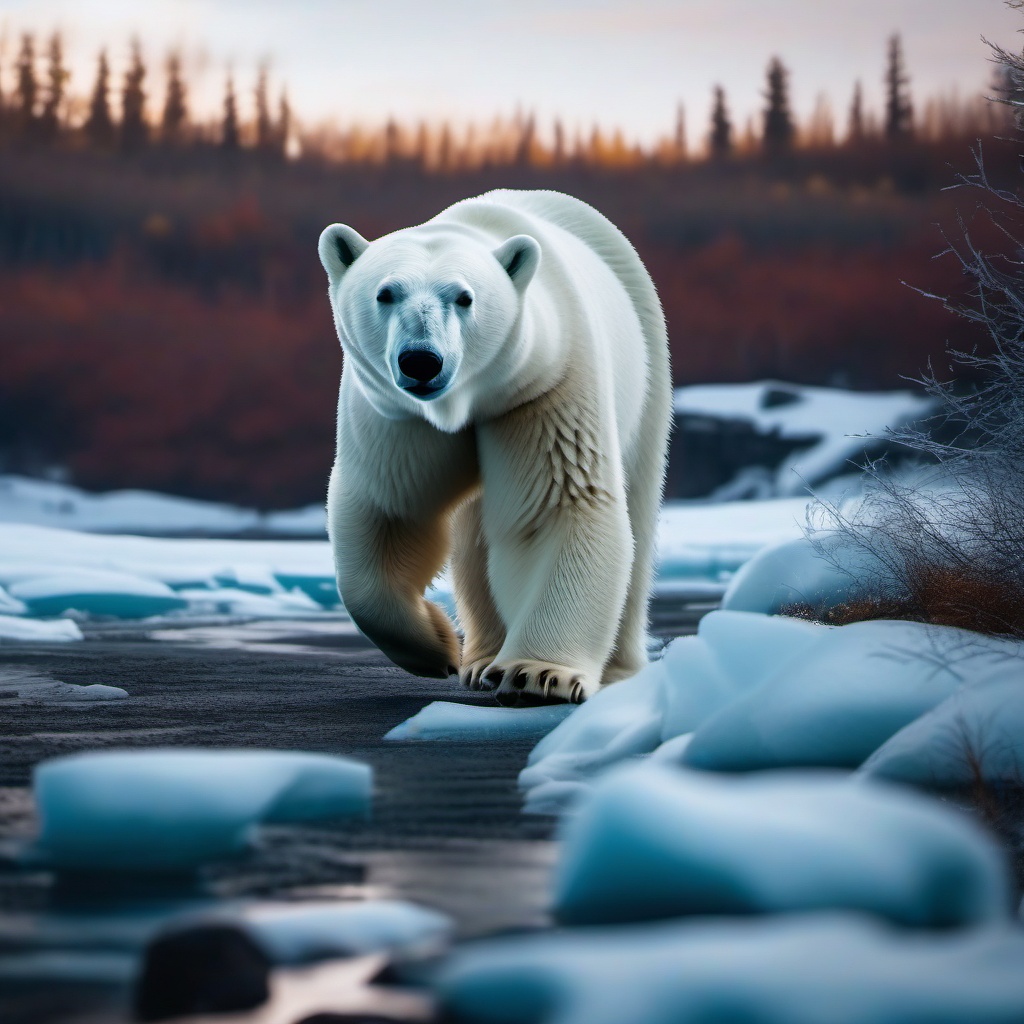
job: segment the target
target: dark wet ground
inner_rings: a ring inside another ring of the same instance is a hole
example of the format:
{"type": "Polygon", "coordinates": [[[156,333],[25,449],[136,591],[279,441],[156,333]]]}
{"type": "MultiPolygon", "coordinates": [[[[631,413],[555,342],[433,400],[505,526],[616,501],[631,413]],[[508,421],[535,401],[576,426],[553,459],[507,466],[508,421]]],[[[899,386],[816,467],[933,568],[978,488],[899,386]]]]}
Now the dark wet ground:
{"type": "MultiPolygon", "coordinates": [[[[392,665],[346,624],[275,623],[150,630],[120,626],[88,629],[85,643],[48,646],[3,644],[0,663],[33,668],[68,683],[120,685],[130,693],[129,700],[70,704],[0,703],[0,851],[33,834],[35,825],[29,789],[33,765],[50,756],[92,749],[177,745],[292,749],[349,755],[374,766],[375,794],[372,819],[367,823],[266,829],[250,858],[209,869],[195,893],[119,891],[108,883],[67,884],[44,872],[28,872],[0,864],[0,1020],[5,1024],[34,1024],[81,1019],[97,1022],[118,1019],[126,985],[102,981],[105,961],[87,959],[105,951],[123,958],[137,948],[146,925],[104,933],[104,916],[158,906],[154,921],[179,899],[252,897],[274,899],[392,897],[409,898],[452,915],[460,937],[546,925],[547,882],[555,856],[552,819],[521,815],[516,779],[535,740],[500,743],[383,743],[382,735],[435,699],[487,705],[493,699],[448,682],[415,678],[392,665]],[[58,981],[46,966],[52,953],[66,965],[78,959],[80,977],[58,981]]],[[[653,631],[664,638],[691,632],[708,606],[676,598],[652,608],[653,631]]]]}

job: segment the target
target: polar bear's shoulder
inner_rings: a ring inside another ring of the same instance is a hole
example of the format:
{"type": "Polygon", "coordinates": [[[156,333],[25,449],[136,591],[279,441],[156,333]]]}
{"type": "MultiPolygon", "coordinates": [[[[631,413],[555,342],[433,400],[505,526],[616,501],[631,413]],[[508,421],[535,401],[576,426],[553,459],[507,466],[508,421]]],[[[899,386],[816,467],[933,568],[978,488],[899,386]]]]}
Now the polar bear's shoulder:
{"type": "Polygon", "coordinates": [[[585,202],[569,195],[551,190],[495,190],[481,196],[478,201],[518,211],[555,225],[577,237],[599,256],[616,275],[631,298],[639,316],[649,344],[663,348],[665,332],[664,315],[655,288],[638,254],[628,239],[611,221],[585,202]]]}

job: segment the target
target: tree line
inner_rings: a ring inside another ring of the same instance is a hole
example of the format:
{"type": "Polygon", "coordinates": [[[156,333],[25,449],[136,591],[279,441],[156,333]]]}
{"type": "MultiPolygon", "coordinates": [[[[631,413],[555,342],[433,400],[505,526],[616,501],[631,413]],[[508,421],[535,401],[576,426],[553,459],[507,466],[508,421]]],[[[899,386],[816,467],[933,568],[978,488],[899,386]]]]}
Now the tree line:
{"type": "MultiPolygon", "coordinates": [[[[99,151],[136,153],[151,147],[201,148],[273,158],[297,157],[339,163],[417,164],[429,171],[458,171],[485,166],[519,165],[545,167],[577,163],[610,166],[685,163],[700,155],[688,153],[685,111],[680,103],[672,129],[647,148],[628,141],[621,131],[600,128],[570,133],[559,119],[542,132],[533,114],[519,112],[512,118],[457,130],[447,123],[404,126],[393,120],[371,129],[358,125],[303,130],[296,122],[284,88],[272,99],[267,64],[259,66],[253,90],[253,116],[242,121],[234,74],[227,72],[220,116],[216,121],[200,122],[192,116],[180,52],[166,56],[162,97],[154,97],[146,84],[150,77],[139,40],[132,40],[128,64],[119,83],[114,83],[106,49],[98,54],[94,82],[87,97],[71,96],[61,33],[52,34],[41,49],[32,33],[23,34],[13,68],[13,86],[3,91],[4,68],[0,67],[0,143],[27,146],[73,145],[99,151]]],[[[713,160],[756,155],[777,159],[797,148],[857,147],[874,142],[903,146],[918,136],[934,139],[995,128],[990,103],[930,100],[923,118],[917,117],[899,35],[888,40],[884,78],[885,96],[881,119],[866,110],[861,82],[855,82],[844,132],[838,131],[828,98],[820,95],[808,124],[798,125],[790,102],[790,71],[777,56],[767,64],[763,112],[740,130],[731,117],[725,87],[714,85],[704,155],[713,160]]],[[[1008,80],[1000,74],[992,90],[1005,94],[1008,80]]]]}

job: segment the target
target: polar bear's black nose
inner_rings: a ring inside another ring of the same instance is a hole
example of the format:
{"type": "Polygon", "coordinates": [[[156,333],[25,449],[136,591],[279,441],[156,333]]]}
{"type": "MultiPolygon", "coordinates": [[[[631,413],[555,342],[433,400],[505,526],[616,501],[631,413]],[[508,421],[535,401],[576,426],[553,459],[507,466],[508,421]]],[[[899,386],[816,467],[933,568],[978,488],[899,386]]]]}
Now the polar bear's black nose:
{"type": "Polygon", "coordinates": [[[430,382],[441,372],[443,361],[438,355],[431,351],[422,349],[406,350],[398,356],[398,365],[400,370],[404,375],[422,383],[430,382]]]}

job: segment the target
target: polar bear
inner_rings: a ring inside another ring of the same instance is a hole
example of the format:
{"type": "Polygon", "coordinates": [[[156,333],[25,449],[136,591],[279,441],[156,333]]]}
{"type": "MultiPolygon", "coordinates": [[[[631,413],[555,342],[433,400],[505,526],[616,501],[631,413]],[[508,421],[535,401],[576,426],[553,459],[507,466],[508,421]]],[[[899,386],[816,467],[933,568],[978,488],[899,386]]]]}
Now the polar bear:
{"type": "Polygon", "coordinates": [[[632,246],[614,225],[583,201],[553,191],[496,191],[457,203],[427,222],[369,242],[347,225],[331,224],[318,242],[344,361],[340,388],[336,458],[328,491],[328,528],[342,601],[358,627],[394,662],[413,673],[437,678],[456,673],[467,687],[493,690],[504,705],[585,700],[604,684],[633,675],[646,663],[646,619],[671,413],[671,389],[665,321],[653,283],[632,246]],[[424,590],[449,560],[463,642],[442,610],[424,599],[424,590]]]}

